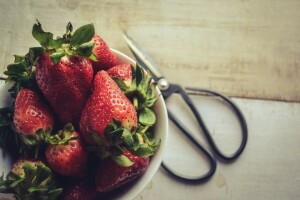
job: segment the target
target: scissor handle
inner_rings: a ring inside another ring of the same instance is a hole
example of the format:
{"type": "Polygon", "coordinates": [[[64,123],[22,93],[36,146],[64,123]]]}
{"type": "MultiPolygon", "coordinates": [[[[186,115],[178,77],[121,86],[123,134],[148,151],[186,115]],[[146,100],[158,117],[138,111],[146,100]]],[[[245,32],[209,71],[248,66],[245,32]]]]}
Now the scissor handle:
{"type": "Polygon", "coordinates": [[[168,117],[192,143],[202,152],[207,159],[209,164],[209,169],[205,174],[195,177],[185,175],[178,172],[177,172],[170,167],[163,161],[162,162],[162,167],[168,172],[178,179],[185,181],[196,183],[208,181],[207,180],[215,173],[216,169],[216,161],[210,153],[187,131],[175,117],[168,109],[168,117]]]}
{"type": "Polygon", "coordinates": [[[248,133],[246,121],[242,114],[240,110],[230,99],[223,95],[214,91],[203,89],[188,88],[186,89],[191,90],[197,92],[204,92],[214,96],[220,97],[223,100],[231,107],[237,116],[241,126],[242,130],[242,140],[240,145],[238,149],[231,155],[226,155],[219,149],[214,140],[206,125],[197,109],[187,93],[186,92],[181,86],[175,84],[171,84],[173,85],[170,85],[169,89],[163,93],[164,97],[164,98],[168,98],[170,96],[174,93],[176,93],[180,94],[183,99],[187,104],[193,113],[199,125],[202,129],[205,136],[215,155],[219,158],[224,161],[232,161],[236,159],[243,151],[246,145],[248,136],[248,133]]]}
{"type": "Polygon", "coordinates": [[[239,157],[239,156],[243,151],[246,145],[248,137],[248,130],[246,121],[242,113],[238,107],[234,102],[224,95],[212,90],[195,88],[188,87],[186,90],[201,93],[211,94],[210,95],[218,97],[227,103],[228,107],[229,105],[236,115],[239,121],[241,127],[242,135],[242,140],[239,147],[238,148],[232,155],[226,155],[218,148],[213,139],[212,136],[206,126],[206,125],[202,119],[199,112],[197,110],[185,90],[182,90],[182,94],[181,95],[185,100],[195,115],[196,118],[198,122],[203,130],[204,134],[206,137],[214,152],[217,156],[218,157],[224,161],[228,161],[229,162],[234,160],[239,157]]]}

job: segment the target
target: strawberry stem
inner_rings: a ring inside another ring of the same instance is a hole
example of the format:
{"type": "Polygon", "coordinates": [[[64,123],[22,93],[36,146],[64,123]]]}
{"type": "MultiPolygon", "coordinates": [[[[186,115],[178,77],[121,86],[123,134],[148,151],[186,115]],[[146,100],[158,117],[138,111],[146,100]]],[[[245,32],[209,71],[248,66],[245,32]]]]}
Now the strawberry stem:
{"type": "Polygon", "coordinates": [[[138,104],[139,106],[138,102],[138,98],[136,97],[135,97],[133,99],[133,104],[136,110],[138,109],[138,104]]]}
{"type": "Polygon", "coordinates": [[[139,145],[140,144],[144,144],[144,140],[142,135],[138,133],[136,133],[136,137],[137,137],[139,145]]]}

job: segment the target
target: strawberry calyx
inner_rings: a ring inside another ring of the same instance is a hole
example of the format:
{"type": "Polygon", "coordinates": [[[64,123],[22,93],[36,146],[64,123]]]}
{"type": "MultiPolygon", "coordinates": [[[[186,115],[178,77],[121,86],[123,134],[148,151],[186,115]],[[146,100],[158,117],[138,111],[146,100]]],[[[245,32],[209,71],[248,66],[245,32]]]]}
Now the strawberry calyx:
{"type": "Polygon", "coordinates": [[[73,137],[72,135],[75,131],[74,127],[71,123],[67,123],[62,130],[59,130],[56,134],[48,136],[45,138],[45,142],[48,144],[53,145],[67,145],[69,142],[70,141],[78,139],[78,137],[73,137]]]}
{"type": "Polygon", "coordinates": [[[52,172],[50,168],[46,166],[43,162],[39,161],[35,161],[27,160],[20,159],[14,164],[12,169],[7,175],[4,180],[4,174],[0,178],[0,193],[10,193],[14,194],[16,199],[22,199],[26,200],[33,199],[46,199],[53,200],[58,198],[62,191],[62,188],[59,188],[56,183],[52,172]]]}
{"type": "Polygon", "coordinates": [[[132,64],[132,80],[130,86],[120,79],[116,77],[112,77],[113,79],[133,104],[138,114],[138,119],[140,124],[147,125],[154,125],[156,121],[156,116],[154,112],[150,108],[154,105],[158,98],[155,94],[156,83],[152,82],[152,76],[144,71],[142,67],[137,63],[134,67],[132,64]]]}
{"type": "Polygon", "coordinates": [[[97,154],[102,160],[108,158],[106,157],[111,157],[118,165],[122,166],[127,167],[131,166],[134,162],[128,157],[123,153],[129,150],[133,155],[141,157],[148,157],[154,155],[158,148],[160,144],[160,140],[158,141],[153,138],[151,133],[148,130],[150,126],[146,126],[139,124],[138,127],[131,132],[123,126],[121,122],[113,118],[113,121],[106,126],[104,134],[104,138],[96,133],[91,133],[92,136],[96,144],[95,146],[89,146],[86,148],[90,151],[96,152],[97,154]]]}
{"type": "Polygon", "coordinates": [[[33,48],[29,48],[29,52],[24,56],[14,55],[15,58],[14,63],[8,65],[6,71],[3,73],[7,76],[6,81],[7,82],[12,82],[13,86],[9,89],[12,98],[16,98],[16,97],[18,93],[21,89],[26,88],[32,89],[36,91],[38,91],[38,87],[35,80],[35,66],[34,66],[36,58],[42,53],[43,49],[40,47],[31,47],[33,48]]]}
{"type": "Polygon", "coordinates": [[[21,153],[25,155],[28,154],[32,154],[33,151],[34,153],[34,158],[38,158],[39,154],[41,148],[47,144],[50,145],[64,145],[68,144],[69,141],[78,139],[76,138],[78,137],[73,137],[72,134],[75,130],[72,124],[70,123],[64,126],[63,130],[60,130],[56,133],[54,135],[51,129],[47,129],[45,130],[41,129],[37,130],[35,135],[29,135],[19,134],[19,137],[23,144],[21,147],[21,153]]]}
{"type": "Polygon", "coordinates": [[[73,25],[69,22],[66,27],[66,33],[61,37],[53,38],[53,34],[49,32],[45,32],[42,28],[42,24],[38,21],[33,27],[32,32],[33,37],[37,40],[46,52],[50,53],[50,58],[55,65],[63,56],[69,56],[78,55],[82,57],[89,58],[92,60],[97,61],[97,57],[92,51],[95,45],[94,41],[91,41],[95,33],[94,24],[89,24],[79,27],[73,34],[73,25]]]}

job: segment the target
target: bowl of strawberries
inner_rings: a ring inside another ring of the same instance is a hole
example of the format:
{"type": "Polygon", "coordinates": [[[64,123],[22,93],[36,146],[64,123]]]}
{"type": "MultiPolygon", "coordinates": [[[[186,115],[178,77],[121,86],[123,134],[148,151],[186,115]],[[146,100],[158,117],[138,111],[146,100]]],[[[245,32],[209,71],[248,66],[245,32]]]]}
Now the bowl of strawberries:
{"type": "Polygon", "coordinates": [[[133,199],[145,188],[160,166],[167,137],[168,129],[168,118],[165,104],[159,90],[149,74],[131,58],[116,50],[110,48],[104,40],[95,33],[93,24],[84,25],[74,31],[72,24],[68,23],[65,33],[60,37],[54,38],[52,33],[43,31],[41,24],[37,21],[32,30],[33,37],[39,42],[40,46],[29,48],[28,53],[23,56],[15,55],[14,63],[8,65],[0,82],[0,173],[0,195],[11,195],[19,199],[119,199],[133,199]]]}

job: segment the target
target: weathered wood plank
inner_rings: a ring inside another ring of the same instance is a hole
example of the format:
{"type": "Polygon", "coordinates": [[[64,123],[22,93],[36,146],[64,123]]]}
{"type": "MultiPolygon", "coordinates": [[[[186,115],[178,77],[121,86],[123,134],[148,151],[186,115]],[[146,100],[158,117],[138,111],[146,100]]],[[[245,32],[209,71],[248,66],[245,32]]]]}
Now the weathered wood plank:
{"type": "Polygon", "coordinates": [[[13,1],[0,1],[0,18],[1,22],[0,33],[0,65],[5,66],[13,60],[12,54],[24,54],[29,46],[38,45],[31,36],[31,27],[37,17],[47,30],[52,30],[56,34],[63,34],[65,25],[68,21],[72,21],[76,27],[85,23],[93,22],[98,32],[112,47],[130,54],[122,37],[122,28],[127,30],[130,35],[147,50],[162,67],[166,75],[170,80],[187,86],[206,87],[220,91],[232,96],[292,101],[300,101],[300,87],[298,83],[300,76],[300,22],[300,1],[289,0],[285,1],[275,0],[261,1],[257,0],[207,1],[166,1],[98,1],[94,0],[86,1],[73,0],[47,1],[13,1]]]}

